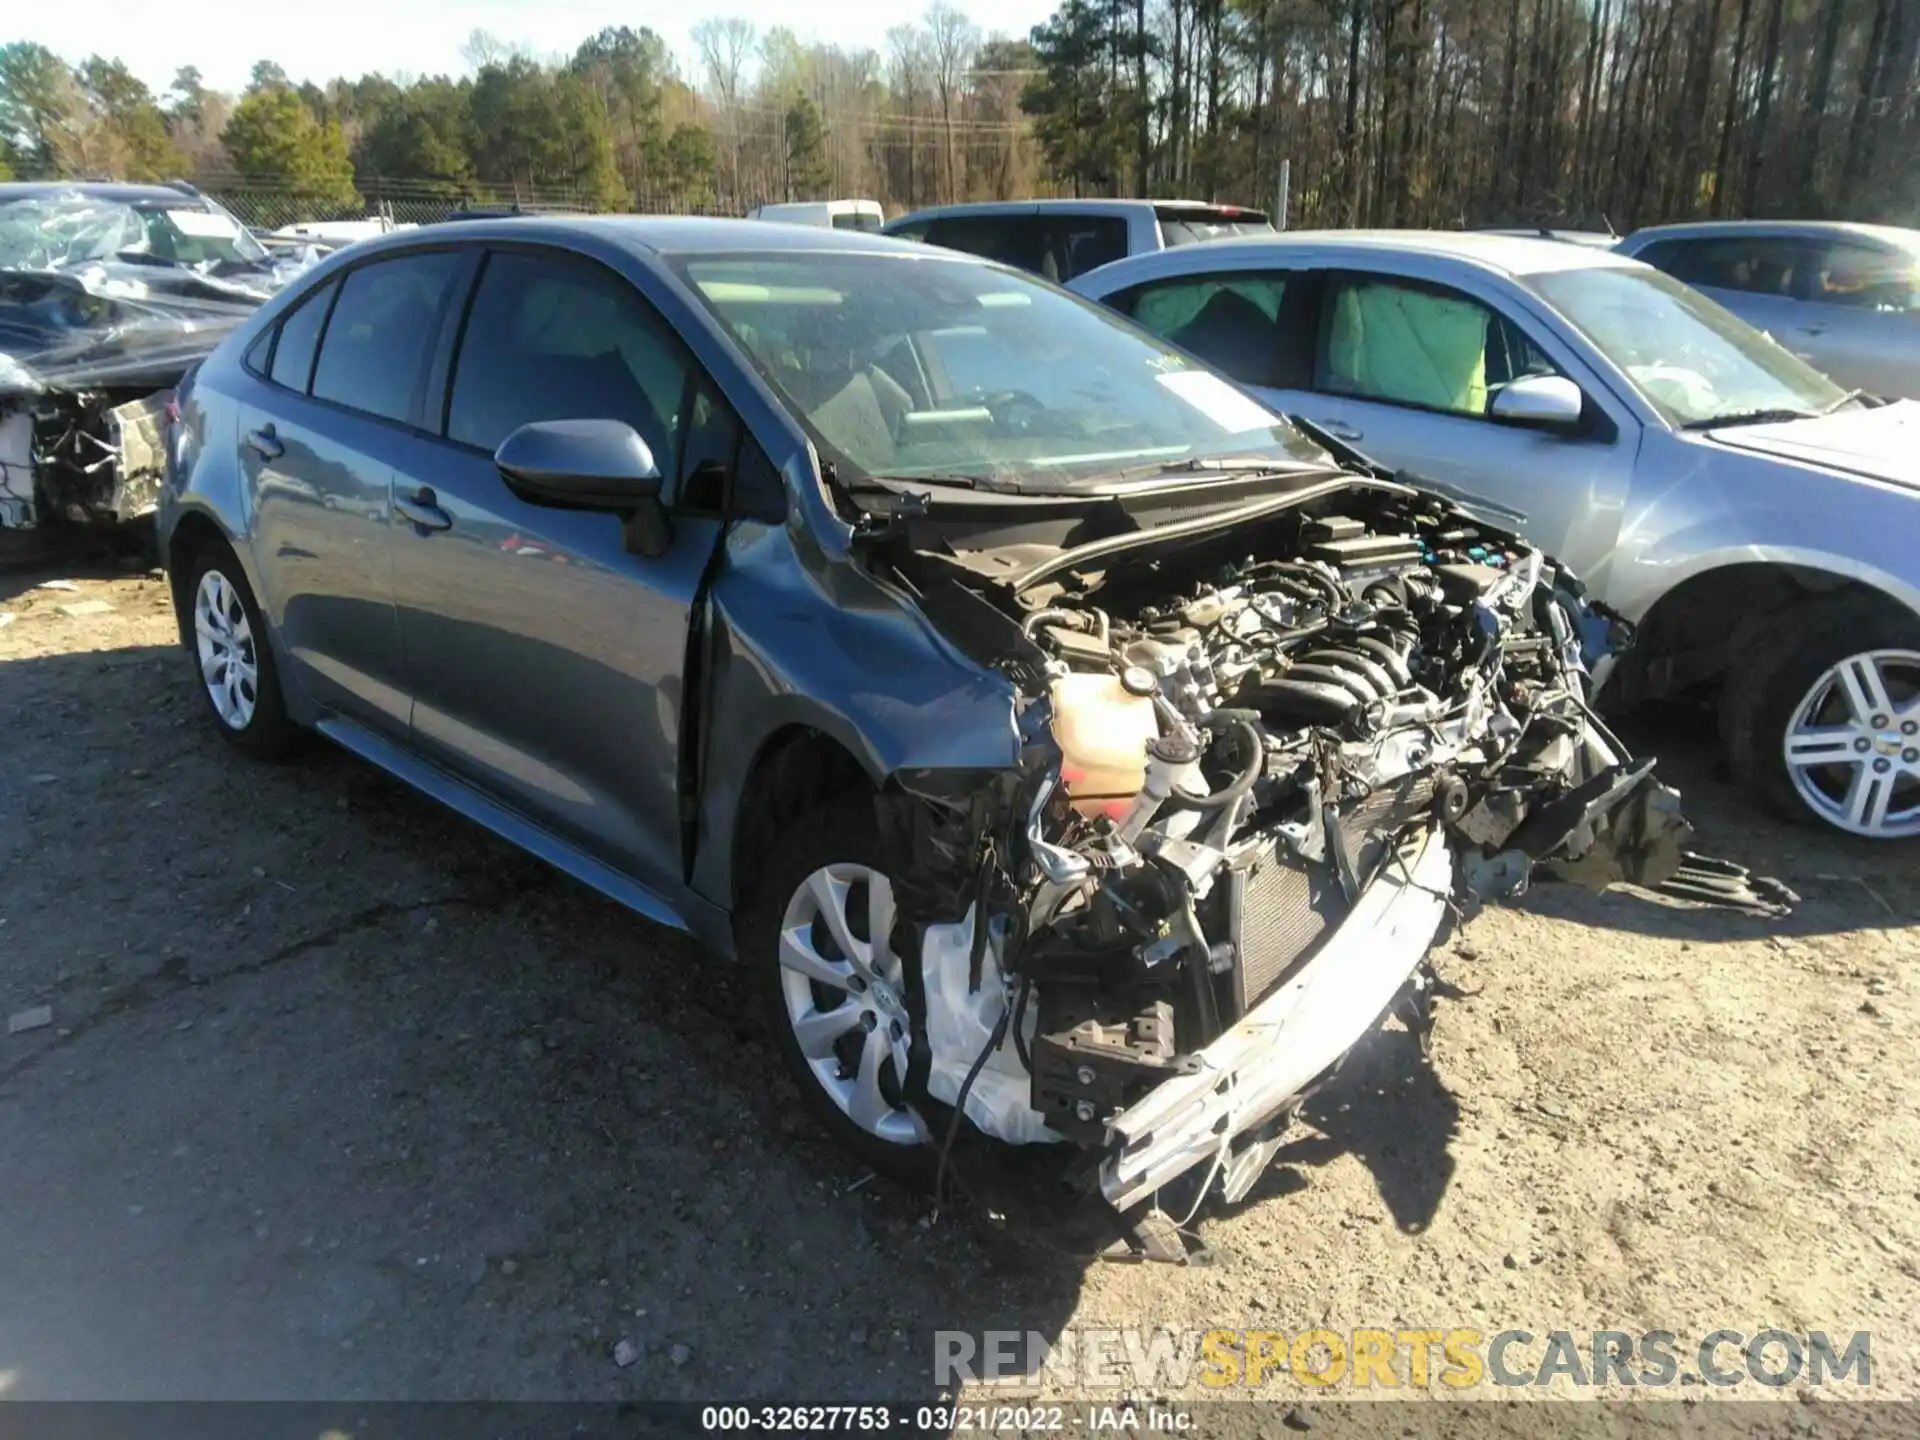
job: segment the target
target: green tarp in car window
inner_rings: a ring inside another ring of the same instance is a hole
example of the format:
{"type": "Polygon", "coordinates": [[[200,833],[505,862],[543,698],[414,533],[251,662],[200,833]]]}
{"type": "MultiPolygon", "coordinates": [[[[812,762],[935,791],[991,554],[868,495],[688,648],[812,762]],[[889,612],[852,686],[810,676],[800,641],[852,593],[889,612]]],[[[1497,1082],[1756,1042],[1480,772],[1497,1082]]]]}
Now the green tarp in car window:
{"type": "Polygon", "coordinates": [[[1337,297],[1329,345],[1329,366],[1334,388],[1389,400],[1477,414],[1485,412],[1487,311],[1469,302],[1396,286],[1360,284],[1343,287],[1337,297]]]}

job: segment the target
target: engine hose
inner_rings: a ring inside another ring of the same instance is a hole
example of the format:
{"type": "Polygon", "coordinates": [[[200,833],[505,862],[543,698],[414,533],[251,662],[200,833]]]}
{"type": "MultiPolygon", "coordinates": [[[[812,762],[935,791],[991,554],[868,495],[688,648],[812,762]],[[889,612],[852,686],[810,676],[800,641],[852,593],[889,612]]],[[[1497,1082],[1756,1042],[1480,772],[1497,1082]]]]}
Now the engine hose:
{"type": "Polygon", "coordinates": [[[1035,631],[1042,623],[1064,623],[1074,630],[1092,634],[1082,623],[1088,618],[1079,612],[1056,608],[1038,610],[1021,621],[1022,634],[1030,639],[1035,631]]]}
{"type": "Polygon", "coordinates": [[[1258,729],[1246,719],[1234,719],[1230,732],[1242,735],[1251,749],[1251,758],[1246,768],[1225,786],[1204,796],[1191,796],[1176,790],[1171,794],[1167,803],[1205,812],[1217,811],[1248,792],[1265,769],[1264,745],[1258,729]]]}
{"type": "Polygon", "coordinates": [[[1400,686],[1404,687],[1412,683],[1412,675],[1405,656],[1384,641],[1372,636],[1360,635],[1351,637],[1347,643],[1371,656],[1387,669],[1400,686]]]}

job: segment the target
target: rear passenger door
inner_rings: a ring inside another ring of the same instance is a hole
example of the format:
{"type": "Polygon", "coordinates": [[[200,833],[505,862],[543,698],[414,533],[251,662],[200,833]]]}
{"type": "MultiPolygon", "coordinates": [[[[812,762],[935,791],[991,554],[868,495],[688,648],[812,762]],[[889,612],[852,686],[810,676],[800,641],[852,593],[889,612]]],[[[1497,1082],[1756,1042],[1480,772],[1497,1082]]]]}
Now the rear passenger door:
{"type": "Polygon", "coordinates": [[[253,505],[253,545],[265,604],[301,686],[319,705],[398,738],[406,733],[410,710],[393,607],[390,503],[394,474],[421,467],[433,453],[420,425],[429,353],[457,289],[462,257],[450,248],[375,257],[310,291],[247,356],[245,362],[255,381],[241,407],[238,455],[253,505]]]}
{"type": "Polygon", "coordinates": [[[444,427],[430,463],[401,478],[398,496],[423,523],[403,524],[394,538],[394,585],[410,686],[415,747],[499,802],[659,893],[672,894],[681,877],[677,767],[690,610],[721,526],[721,503],[743,442],[742,427],[676,334],[626,278],[587,258],[552,249],[508,247],[486,253],[464,318],[449,327],[435,422],[444,427]],[[492,458],[499,443],[525,423],[565,418],[612,418],[632,424],[655,455],[671,520],[671,546],[658,557],[629,554],[619,515],[530,504],[507,489],[492,458]]]}

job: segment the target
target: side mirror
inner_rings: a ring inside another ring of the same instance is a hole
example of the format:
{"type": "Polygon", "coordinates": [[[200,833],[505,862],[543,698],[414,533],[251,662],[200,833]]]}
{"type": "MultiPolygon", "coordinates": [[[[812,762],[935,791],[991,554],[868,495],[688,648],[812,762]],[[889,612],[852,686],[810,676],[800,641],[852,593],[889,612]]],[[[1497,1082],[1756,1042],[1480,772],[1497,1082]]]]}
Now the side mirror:
{"type": "Polygon", "coordinates": [[[1583,410],[1583,396],[1578,386],[1570,380],[1556,375],[1522,377],[1507,384],[1496,393],[1489,408],[1490,418],[1512,424],[1554,429],[1573,429],[1580,423],[1583,410]]]}
{"type": "Polygon", "coordinates": [[[570,419],[529,423],[512,432],[495,451],[495,464],[508,487],[530,503],[564,508],[614,511],[626,517],[626,546],[634,553],[651,556],[664,553],[670,538],[660,495],[663,480],[649,446],[631,425],[612,419],[570,419]]]}

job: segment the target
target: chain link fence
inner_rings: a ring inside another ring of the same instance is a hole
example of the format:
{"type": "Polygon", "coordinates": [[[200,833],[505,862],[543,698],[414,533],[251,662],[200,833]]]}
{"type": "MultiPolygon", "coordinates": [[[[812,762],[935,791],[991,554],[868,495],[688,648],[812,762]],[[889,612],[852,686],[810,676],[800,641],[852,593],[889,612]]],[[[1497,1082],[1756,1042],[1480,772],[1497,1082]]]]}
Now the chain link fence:
{"type": "MultiPolygon", "coordinates": [[[[355,181],[361,203],[345,206],[320,201],[298,187],[233,176],[202,177],[197,187],[254,230],[271,231],[310,222],[382,217],[397,224],[429,224],[464,210],[521,210],[538,213],[587,213],[594,208],[582,193],[568,188],[466,184],[457,186],[406,180],[390,181],[368,176],[355,181]]],[[[691,196],[664,191],[639,193],[625,209],[628,213],[740,216],[763,201],[757,196],[736,198],[707,192],[691,196]]]]}

